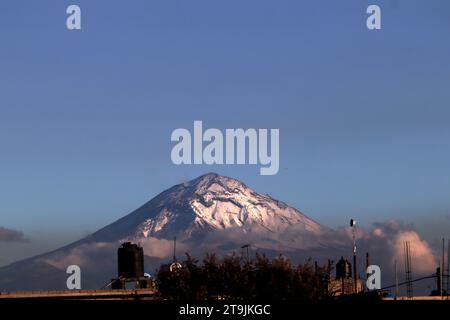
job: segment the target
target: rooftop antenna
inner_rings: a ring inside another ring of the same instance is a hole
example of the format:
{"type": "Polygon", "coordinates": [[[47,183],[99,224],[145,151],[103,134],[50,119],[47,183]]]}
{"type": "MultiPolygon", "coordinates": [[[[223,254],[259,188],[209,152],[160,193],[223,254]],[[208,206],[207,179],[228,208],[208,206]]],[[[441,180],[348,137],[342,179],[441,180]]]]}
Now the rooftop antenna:
{"type": "Polygon", "coordinates": [[[352,219],[350,221],[350,227],[352,228],[353,244],[353,267],[354,287],[354,293],[358,293],[357,278],[357,269],[356,262],[357,264],[356,247],[356,234],[357,230],[356,229],[356,220],[352,219]]]}
{"type": "Polygon", "coordinates": [[[408,299],[412,299],[413,297],[412,275],[412,273],[411,269],[412,269],[410,246],[410,242],[405,240],[404,244],[405,260],[405,268],[407,287],[407,295],[408,299]]]}
{"type": "Polygon", "coordinates": [[[369,261],[369,252],[366,252],[366,279],[370,278],[369,277],[369,273],[368,275],[367,271],[370,264],[369,261]]]}
{"type": "Polygon", "coordinates": [[[450,239],[448,240],[447,253],[447,262],[446,277],[446,291],[447,299],[449,298],[450,290],[450,239]]]}
{"type": "Polygon", "coordinates": [[[443,279],[445,267],[445,240],[446,239],[442,238],[442,257],[441,261],[442,261],[440,268],[440,291],[441,299],[443,299],[444,291],[443,283],[443,279]]]}
{"type": "Polygon", "coordinates": [[[174,263],[177,262],[176,253],[176,237],[174,237],[174,242],[173,261],[174,263]]]}
{"type": "Polygon", "coordinates": [[[368,268],[370,264],[369,261],[369,252],[366,252],[366,268],[368,268]]]}
{"type": "Polygon", "coordinates": [[[447,253],[447,263],[445,263],[445,238],[443,238],[442,241],[442,262],[440,275],[441,277],[441,297],[443,300],[444,296],[446,296],[448,300],[449,296],[449,292],[450,278],[449,280],[450,272],[450,240],[448,240],[447,253]]]}
{"type": "Polygon", "coordinates": [[[247,261],[248,264],[249,262],[249,248],[250,244],[246,244],[242,246],[241,247],[242,251],[241,256],[242,261],[243,259],[244,253],[244,249],[246,249],[247,261]]]}
{"type": "Polygon", "coordinates": [[[173,261],[170,265],[170,270],[171,272],[175,272],[181,269],[182,267],[182,265],[177,261],[176,254],[176,237],[174,237],[174,248],[173,261]]]}
{"type": "Polygon", "coordinates": [[[395,285],[396,299],[398,299],[399,295],[399,286],[398,273],[397,264],[397,260],[395,260],[395,267],[394,265],[395,271],[395,285]]]}

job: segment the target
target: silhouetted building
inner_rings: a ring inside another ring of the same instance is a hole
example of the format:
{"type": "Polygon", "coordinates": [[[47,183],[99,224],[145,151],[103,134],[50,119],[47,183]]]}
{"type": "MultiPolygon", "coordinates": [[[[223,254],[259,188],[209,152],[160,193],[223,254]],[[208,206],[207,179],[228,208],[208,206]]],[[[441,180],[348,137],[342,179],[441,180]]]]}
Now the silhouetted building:
{"type": "Polygon", "coordinates": [[[353,277],[352,276],[352,268],[351,264],[348,260],[341,257],[341,258],[336,265],[336,279],[349,278],[353,277]]]}
{"type": "MultiPolygon", "coordinates": [[[[328,287],[328,291],[336,296],[341,295],[355,294],[355,286],[354,279],[352,276],[352,265],[348,260],[341,257],[341,259],[337,262],[336,267],[336,278],[330,280],[328,287]]],[[[357,288],[358,292],[363,292],[363,286],[362,282],[358,279],[357,284],[357,288]]]]}
{"type": "Polygon", "coordinates": [[[133,244],[130,242],[124,242],[118,250],[118,274],[119,278],[138,278],[144,276],[144,261],[143,248],[138,246],[137,244],[133,244]]]}
{"type": "Polygon", "coordinates": [[[152,288],[156,287],[154,281],[151,277],[144,275],[144,257],[143,248],[130,242],[124,242],[118,250],[118,278],[112,280],[110,284],[112,289],[125,289],[127,284],[132,284],[137,289],[152,288]]]}

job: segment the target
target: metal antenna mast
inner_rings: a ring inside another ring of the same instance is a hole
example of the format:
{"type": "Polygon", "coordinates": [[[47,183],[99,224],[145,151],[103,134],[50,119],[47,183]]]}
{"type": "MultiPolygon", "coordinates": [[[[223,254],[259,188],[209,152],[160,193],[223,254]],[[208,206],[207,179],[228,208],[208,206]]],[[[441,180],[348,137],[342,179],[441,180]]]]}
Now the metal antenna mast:
{"type": "Polygon", "coordinates": [[[250,244],[246,244],[242,246],[241,245],[242,253],[241,258],[243,261],[244,253],[244,249],[246,249],[246,255],[247,263],[249,263],[249,248],[250,244]]]}
{"type": "Polygon", "coordinates": [[[407,295],[408,299],[412,299],[413,297],[412,275],[411,258],[410,247],[410,243],[409,241],[405,241],[404,245],[405,257],[405,270],[406,274],[407,290],[407,295]]]}
{"type": "Polygon", "coordinates": [[[395,290],[396,294],[396,300],[399,296],[399,288],[398,275],[397,264],[397,260],[395,260],[395,284],[396,292],[395,290]]]}
{"type": "Polygon", "coordinates": [[[176,253],[176,237],[174,237],[174,248],[173,257],[173,261],[174,263],[177,262],[176,253]]]}
{"type": "Polygon", "coordinates": [[[173,257],[173,261],[170,265],[170,271],[172,272],[176,272],[182,268],[182,265],[177,261],[176,254],[176,237],[174,237],[174,248],[173,257]]]}
{"type": "Polygon", "coordinates": [[[441,299],[443,298],[444,292],[444,279],[445,261],[445,240],[443,237],[442,242],[442,256],[440,268],[440,291],[441,299]]]}
{"type": "Polygon", "coordinates": [[[442,296],[447,296],[447,299],[449,296],[449,288],[450,264],[450,240],[448,240],[447,253],[447,258],[446,267],[445,264],[445,240],[443,237],[442,258],[442,263],[441,282],[442,280],[441,286],[442,296]]]}
{"type": "Polygon", "coordinates": [[[353,265],[354,289],[354,293],[358,293],[357,272],[357,268],[356,263],[357,265],[356,246],[356,231],[357,233],[356,226],[356,220],[352,219],[350,221],[350,227],[352,227],[353,245],[353,265]]]}
{"type": "Polygon", "coordinates": [[[447,261],[446,278],[445,276],[446,282],[446,292],[447,298],[449,297],[450,293],[450,239],[448,240],[447,253],[447,261]]]}

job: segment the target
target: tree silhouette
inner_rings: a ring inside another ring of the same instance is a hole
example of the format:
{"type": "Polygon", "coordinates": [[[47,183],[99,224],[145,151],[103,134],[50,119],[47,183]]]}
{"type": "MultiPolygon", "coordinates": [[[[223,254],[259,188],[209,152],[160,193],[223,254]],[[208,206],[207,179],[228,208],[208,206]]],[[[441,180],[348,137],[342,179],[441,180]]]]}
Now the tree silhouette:
{"type": "Polygon", "coordinates": [[[329,298],[328,287],[329,267],[313,266],[310,259],[305,263],[294,266],[289,259],[281,255],[271,260],[263,254],[257,254],[254,260],[244,261],[235,253],[219,259],[214,253],[205,255],[201,264],[187,253],[186,260],[182,262],[182,268],[171,272],[169,264],[162,265],[157,273],[158,289],[161,296],[168,299],[196,300],[217,299],[250,300],[264,299],[277,300],[310,300],[325,299],[329,298]]]}

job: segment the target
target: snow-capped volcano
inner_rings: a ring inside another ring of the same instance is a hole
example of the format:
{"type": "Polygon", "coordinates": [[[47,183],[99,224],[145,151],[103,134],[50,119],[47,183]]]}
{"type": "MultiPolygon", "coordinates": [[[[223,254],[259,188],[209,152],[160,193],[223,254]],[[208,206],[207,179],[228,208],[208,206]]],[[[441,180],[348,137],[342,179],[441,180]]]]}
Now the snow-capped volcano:
{"type": "Polygon", "coordinates": [[[307,217],[299,211],[289,206],[268,196],[257,193],[239,181],[213,173],[209,173],[188,182],[177,185],[162,193],[130,214],[94,234],[93,237],[98,241],[110,241],[112,237],[132,239],[136,241],[150,237],[171,239],[175,236],[181,240],[194,240],[205,237],[205,233],[214,231],[238,228],[245,232],[250,232],[255,229],[262,230],[275,234],[281,234],[288,228],[294,226],[300,227],[304,232],[319,235],[327,230],[324,227],[307,217]]]}
{"type": "Polygon", "coordinates": [[[188,182],[177,185],[161,193],[139,208],[129,214],[89,236],[62,248],[0,268],[0,287],[9,290],[65,289],[66,267],[73,264],[80,266],[83,270],[84,288],[98,288],[108,282],[116,273],[116,252],[122,241],[131,241],[143,245],[148,271],[152,272],[162,263],[171,259],[173,252],[173,238],[177,237],[177,247],[180,259],[184,252],[200,257],[206,252],[214,252],[220,254],[235,252],[244,244],[251,244],[252,249],[277,254],[281,252],[304,257],[314,251],[313,255],[330,248],[328,240],[330,229],[320,225],[297,210],[268,196],[255,192],[240,181],[215,174],[209,173],[188,182]]]}
{"type": "MultiPolygon", "coordinates": [[[[87,289],[97,289],[110,282],[117,272],[117,249],[123,241],[137,242],[143,247],[146,260],[146,271],[153,273],[161,264],[171,261],[173,253],[173,238],[177,237],[177,255],[181,260],[185,251],[199,259],[207,252],[221,255],[240,251],[243,244],[250,244],[252,255],[256,252],[272,255],[285,254],[295,263],[311,257],[318,260],[335,259],[352,253],[351,237],[346,229],[332,230],[317,223],[297,210],[266,195],[259,194],[237,180],[210,173],[185,183],[177,185],[163,192],[136,210],[89,236],[62,248],[0,268],[0,291],[65,289],[67,277],[66,269],[70,265],[79,265],[82,270],[82,288],[87,289]]],[[[374,261],[380,261],[380,265],[392,265],[391,257],[399,256],[395,248],[401,248],[405,239],[411,239],[427,270],[433,270],[435,264],[427,244],[421,240],[418,234],[394,221],[389,221],[383,224],[376,224],[371,233],[361,234],[358,239],[360,251],[369,250],[374,261]]]]}

